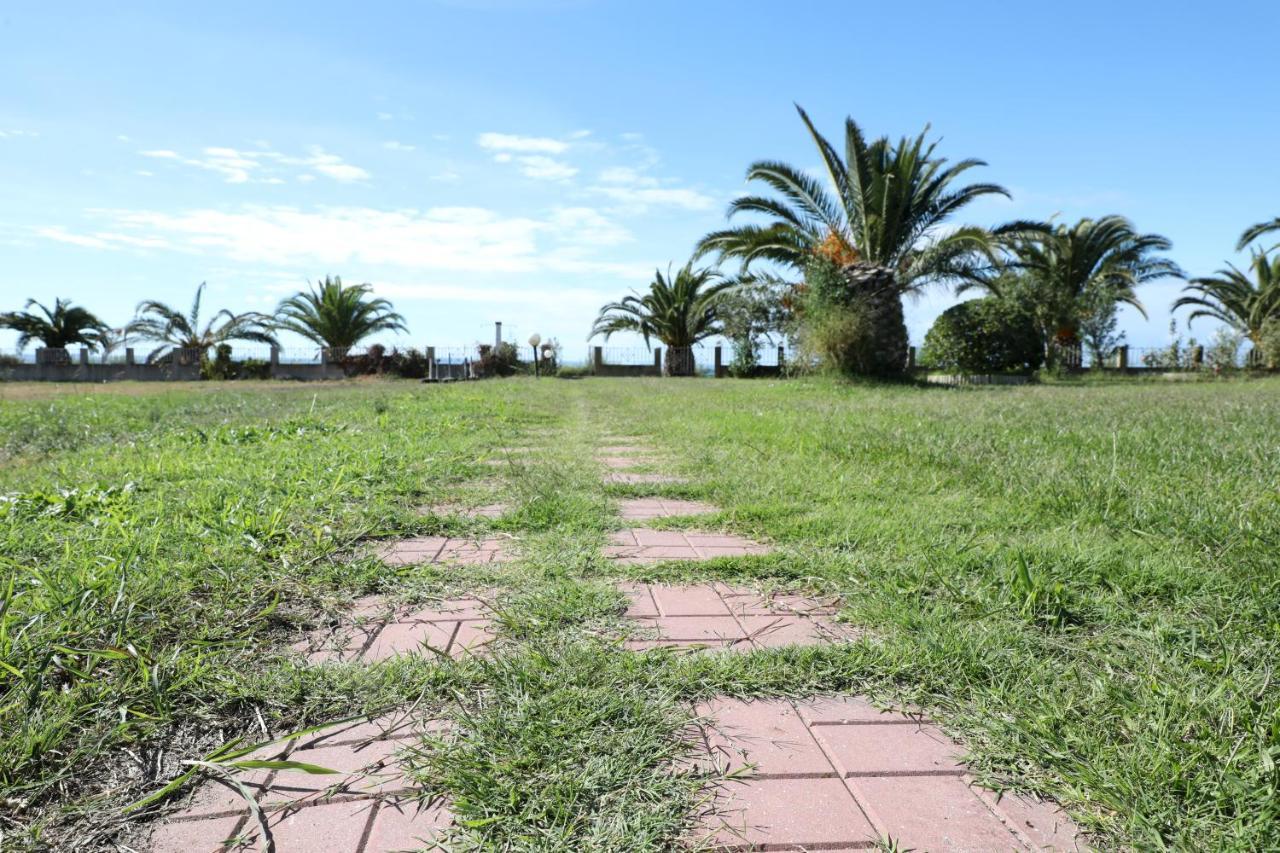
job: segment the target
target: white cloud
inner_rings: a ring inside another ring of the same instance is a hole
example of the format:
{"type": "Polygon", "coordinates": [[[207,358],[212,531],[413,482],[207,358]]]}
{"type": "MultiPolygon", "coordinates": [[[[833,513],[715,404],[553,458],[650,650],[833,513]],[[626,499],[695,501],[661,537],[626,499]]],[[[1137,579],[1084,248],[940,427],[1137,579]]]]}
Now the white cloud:
{"type": "Polygon", "coordinates": [[[578,173],[578,169],[562,162],[546,156],[534,155],[518,157],[522,172],[525,176],[536,179],[553,180],[564,180],[572,177],[578,173]]]}
{"type": "Polygon", "coordinates": [[[277,172],[286,167],[305,172],[297,179],[309,181],[316,173],[344,183],[364,180],[370,177],[368,171],[358,166],[347,163],[340,156],[326,152],[321,146],[312,146],[306,156],[286,155],[266,147],[249,150],[212,146],[201,149],[201,156],[189,157],[168,149],[155,149],[139,151],[140,156],[168,161],[219,174],[227,183],[240,184],[252,182],[277,184],[284,181],[277,172]]]}
{"type": "Polygon", "coordinates": [[[369,173],[363,168],[350,164],[345,163],[340,156],[325,153],[322,148],[316,147],[312,149],[312,155],[302,162],[316,171],[340,182],[351,182],[364,180],[370,177],[369,173]]]}
{"type": "Polygon", "coordinates": [[[551,138],[522,136],[489,132],[480,134],[477,140],[479,146],[488,150],[546,154],[563,154],[569,147],[568,143],[551,138]]]}
{"type": "Polygon", "coordinates": [[[688,210],[701,211],[715,208],[716,200],[710,196],[692,189],[682,188],[664,188],[660,187],[612,185],[591,187],[588,191],[601,195],[626,206],[641,209],[656,206],[676,207],[688,210]]]}
{"type": "Polygon", "coordinates": [[[591,253],[600,247],[618,245],[633,240],[631,233],[592,207],[557,208],[540,218],[503,216],[484,208],[461,207],[420,210],[383,210],[360,207],[322,207],[311,211],[285,206],[245,206],[235,212],[202,208],[178,213],[143,210],[95,210],[88,213],[107,222],[104,228],[77,235],[57,226],[36,232],[47,239],[99,249],[163,247],[178,251],[226,258],[238,262],[282,267],[331,268],[353,264],[398,267],[403,269],[493,273],[556,272],[637,276],[646,274],[647,266],[604,260],[591,253]]]}
{"type": "Polygon", "coordinates": [[[416,150],[416,146],[400,142],[395,140],[391,140],[383,143],[382,147],[389,150],[402,151],[412,151],[416,150]]]}
{"type": "Polygon", "coordinates": [[[638,170],[630,167],[611,167],[602,170],[597,178],[601,183],[612,184],[620,184],[636,186],[658,186],[658,181],[651,177],[642,175],[638,170]]]}
{"type": "Polygon", "coordinates": [[[0,139],[25,137],[34,138],[39,136],[38,132],[16,129],[10,129],[6,130],[0,130],[0,139]]]}
{"type": "Polygon", "coordinates": [[[377,112],[376,115],[377,119],[381,121],[389,121],[394,118],[393,114],[386,112],[377,112]]]}

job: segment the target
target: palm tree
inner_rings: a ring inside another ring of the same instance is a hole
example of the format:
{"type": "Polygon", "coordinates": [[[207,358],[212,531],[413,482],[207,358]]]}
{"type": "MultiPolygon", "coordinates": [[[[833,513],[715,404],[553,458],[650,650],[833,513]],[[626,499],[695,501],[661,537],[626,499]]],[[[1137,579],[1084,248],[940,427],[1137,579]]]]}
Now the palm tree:
{"type": "Polygon", "coordinates": [[[1280,254],[1269,260],[1266,253],[1255,249],[1249,269],[1253,272],[1253,279],[1230,263],[1213,276],[1191,279],[1182,292],[1190,294],[1181,297],[1173,304],[1173,311],[1187,306],[1194,309],[1188,318],[1189,322],[1201,317],[1218,320],[1247,337],[1257,347],[1262,340],[1264,326],[1270,321],[1280,321],[1280,254]]]}
{"type": "MultiPolygon", "coordinates": [[[[1111,215],[1096,219],[1083,219],[1071,226],[1027,228],[1005,242],[1013,257],[1012,268],[1019,271],[1013,293],[1005,294],[1024,302],[1034,318],[1044,343],[1047,363],[1054,365],[1059,347],[1078,344],[1081,318],[1091,310],[1095,310],[1100,299],[1133,306],[1145,317],[1145,310],[1135,292],[1138,285],[1165,277],[1184,277],[1176,263],[1156,254],[1171,249],[1170,240],[1160,235],[1138,233],[1131,222],[1122,216],[1111,215]]],[[[975,286],[997,290],[979,279],[960,285],[959,292],[975,286]]]]}
{"type": "Polygon", "coordinates": [[[18,332],[17,348],[22,351],[32,340],[40,340],[47,349],[55,350],[64,349],[70,344],[79,343],[91,349],[96,348],[99,342],[98,336],[107,327],[95,315],[83,308],[73,305],[70,300],[56,299],[52,309],[33,299],[26,301],[24,311],[0,313],[0,328],[5,328],[18,332]],[[31,311],[33,307],[39,309],[39,313],[31,311]]]}
{"type": "Polygon", "coordinates": [[[606,341],[616,332],[631,332],[641,334],[647,348],[654,337],[666,346],[664,372],[670,375],[690,375],[694,372],[690,349],[696,343],[721,331],[716,305],[722,295],[738,285],[736,281],[722,278],[716,271],[706,268],[694,269],[692,260],[672,275],[669,268],[666,276],[657,270],[647,293],[630,295],[602,307],[589,336],[603,335],[606,341]]]}
{"type": "Polygon", "coordinates": [[[1268,222],[1264,222],[1256,224],[1245,230],[1241,236],[1236,247],[1237,251],[1241,251],[1250,243],[1266,234],[1274,232],[1280,231],[1280,216],[1268,222]]]}
{"type": "Polygon", "coordinates": [[[328,349],[344,351],[371,335],[383,331],[408,331],[403,317],[394,311],[391,303],[386,299],[369,297],[372,286],[368,284],[345,286],[339,277],[326,277],[322,283],[308,292],[301,292],[281,302],[276,310],[278,328],[290,330],[328,349]]]}
{"type": "Polygon", "coordinates": [[[197,289],[190,312],[186,314],[164,303],[153,300],[145,300],[136,307],[137,318],[129,325],[128,330],[143,339],[159,342],[159,346],[148,355],[147,362],[152,361],[171,351],[184,350],[197,350],[202,357],[213,347],[234,340],[247,341],[275,346],[277,341],[272,333],[270,318],[256,312],[236,314],[226,309],[219,311],[202,326],[201,321],[202,294],[207,284],[202,282],[197,289]]]}
{"type": "MultiPolygon", "coordinates": [[[[830,190],[820,179],[786,163],[764,160],[749,166],[747,180],[762,182],[778,196],[743,196],[730,204],[728,217],[751,212],[771,219],[767,224],[746,224],[708,234],[699,244],[699,254],[709,252],[740,260],[745,270],[756,262],[769,262],[807,277],[814,258],[823,258],[839,267],[848,302],[859,303],[868,316],[873,341],[872,372],[891,374],[900,372],[906,364],[907,338],[901,297],[935,282],[965,280],[994,252],[993,231],[967,226],[943,233],[939,226],[971,202],[985,195],[1010,195],[1001,186],[985,183],[956,185],[963,173],[986,163],[972,158],[952,164],[935,155],[936,143],[925,142],[928,128],[914,139],[904,138],[893,144],[886,136],[868,143],[854,119],[846,118],[844,156],[818,132],[803,109],[796,107],[823,161],[830,190]]],[[[1016,233],[1017,222],[999,231],[1016,233]]]]}

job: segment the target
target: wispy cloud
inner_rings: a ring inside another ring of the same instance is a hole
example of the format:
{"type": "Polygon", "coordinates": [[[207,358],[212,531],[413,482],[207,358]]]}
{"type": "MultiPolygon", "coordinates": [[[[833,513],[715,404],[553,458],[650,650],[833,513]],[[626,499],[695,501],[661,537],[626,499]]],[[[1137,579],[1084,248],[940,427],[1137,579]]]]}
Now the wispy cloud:
{"type": "Polygon", "coordinates": [[[0,129],[0,139],[25,137],[28,138],[34,138],[39,136],[39,132],[17,129],[0,129]]]}
{"type": "Polygon", "coordinates": [[[397,151],[403,151],[407,152],[416,150],[416,146],[398,141],[394,140],[383,142],[382,147],[385,149],[397,151]]]}
{"type": "Polygon", "coordinates": [[[602,258],[597,251],[632,241],[630,232],[600,211],[587,207],[556,208],[540,217],[504,216],[485,208],[461,207],[418,210],[383,210],[364,207],[329,207],[307,210],[285,206],[246,206],[237,211],[198,209],[175,213],[150,210],[97,210],[88,212],[105,223],[101,229],[77,233],[60,226],[38,229],[38,237],[95,249],[158,248],[219,257],[239,262],[283,267],[330,268],[355,263],[406,269],[496,273],[542,272],[603,273],[632,276],[648,267],[602,258]]]}
{"type": "Polygon", "coordinates": [[[716,206],[716,199],[697,190],[670,185],[671,181],[663,182],[633,167],[616,166],[603,169],[597,177],[597,184],[588,188],[589,192],[606,197],[634,211],[642,211],[650,207],[674,207],[696,211],[707,210],[716,206]]]}
{"type": "Polygon", "coordinates": [[[521,165],[521,171],[525,176],[536,179],[551,180],[564,180],[572,177],[578,173],[578,169],[567,164],[549,157],[537,155],[515,157],[516,161],[521,165]]]}
{"type": "Polygon", "coordinates": [[[480,134],[476,141],[478,145],[486,150],[530,153],[553,154],[561,154],[568,150],[569,144],[560,140],[543,137],[535,137],[490,132],[480,134]]]}
{"type": "Polygon", "coordinates": [[[368,179],[371,175],[363,168],[346,162],[340,156],[329,153],[319,146],[312,146],[306,156],[288,155],[266,148],[244,150],[226,147],[205,147],[198,156],[188,156],[169,149],[152,149],[139,151],[142,156],[212,172],[221,176],[225,182],[235,184],[254,182],[267,183],[281,183],[286,179],[279,173],[303,171],[298,180],[311,179],[318,174],[346,183],[368,179]]]}

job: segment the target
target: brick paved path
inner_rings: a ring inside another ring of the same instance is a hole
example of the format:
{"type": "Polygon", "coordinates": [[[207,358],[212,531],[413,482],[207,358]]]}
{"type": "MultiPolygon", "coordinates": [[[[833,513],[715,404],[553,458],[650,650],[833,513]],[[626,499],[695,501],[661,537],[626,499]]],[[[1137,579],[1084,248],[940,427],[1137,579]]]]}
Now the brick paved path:
{"type": "Polygon", "coordinates": [[[716,699],[697,708],[710,722],[702,728],[703,762],[720,771],[738,773],[737,777],[720,785],[712,809],[702,816],[695,841],[721,849],[809,850],[847,850],[875,848],[877,840],[894,841],[902,849],[937,851],[1076,850],[1077,832],[1059,809],[1013,794],[1000,798],[973,785],[958,760],[956,746],[924,719],[899,713],[884,713],[859,698],[841,697],[801,701],[716,699]]]}
{"type": "MultiPolygon", "coordinates": [[[[881,712],[855,696],[798,701],[715,699],[694,709],[701,719],[694,765],[721,780],[690,842],[717,850],[858,850],[890,841],[904,849],[951,851],[1076,849],[1078,832],[1056,807],[1017,796],[998,797],[971,784],[952,741],[919,716],[881,712]]],[[[409,719],[352,722],[263,750],[253,758],[302,762],[336,772],[316,774],[297,769],[250,769],[234,776],[257,803],[277,853],[365,853],[424,848],[441,842],[453,819],[443,801],[419,802],[399,756],[437,722],[409,719]]],[[[834,620],[839,602],[794,595],[763,596],[749,588],[717,583],[682,585],[620,583],[629,603],[626,616],[636,630],[625,644],[632,651],[667,646],[743,651],[845,641],[857,634],[834,620]]],[[[491,608],[479,598],[457,599],[425,608],[395,607],[375,597],[358,601],[349,616],[294,646],[313,664],[335,661],[374,662],[402,654],[460,655],[479,652],[493,637],[491,608]]],[[[198,786],[178,812],[158,824],[150,842],[153,853],[262,849],[262,827],[238,790],[216,779],[198,786]]],[[[614,534],[604,554],[621,565],[769,553],[769,547],[731,534],[632,528],[614,534]]],[[[389,565],[444,564],[483,565],[510,557],[509,540],[416,537],[383,544],[377,554],[389,565]]],[[[653,497],[620,501],[621,517],[632,522],[719,512],[708,504],[653,497]]],[[[681,482],[664,474],[627,472],[647,448],[629,442],[604,449],[605,482],[634,484],[681,482]]],[[[490,519],[506,510],[496,504],[479,508],[434,507],[432,512],[490,519]]]]}

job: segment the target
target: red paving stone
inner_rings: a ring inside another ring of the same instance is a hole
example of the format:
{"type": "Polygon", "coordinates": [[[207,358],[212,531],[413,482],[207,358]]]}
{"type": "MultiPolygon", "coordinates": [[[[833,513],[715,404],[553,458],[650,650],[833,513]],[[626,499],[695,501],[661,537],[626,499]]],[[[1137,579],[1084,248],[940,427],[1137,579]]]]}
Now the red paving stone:
{"type": "MultiPolygon", "coordinates": [[[[272,748],[279,757],[339,772],[320,774],[287,769],[275,771],[247,771],[236,778],[253,776],[262,782],[252,789],[277,853],[385,853],[392,850],[417,849],[436,842],[453,821],[446,805],[438,800],[423,805],[416,798],[397,753],[439,724],[395,717],[346,723],[272,748]]],[[[241,796],[228,801],[227,809],[214,813],[200,810],[195,803],[224,799],[221,792],[204,793],[219,783],[210,780],[197,789],[192,804],[169,816],[154,829],[149,849],[154,853],[200,853],[206,851],[263,849],[262,827],[241,796]]]]}
{"type": "Polygon", "coordinates": [[[624,520],[641,521],[662,518],[719,513],[718,508],[709,504],[699,502],[655,497],[625,500],[619,501],[620,515],[624,520]]]}
{"type": "Polygon", "coordinates": [[[643,528],[629,528],[613,533],[610,542],[603,551],[607,557],[623,563],[651,563],[669,560],[702,560],[716,557],[764,554],[771,552],[768,547],[754,541],[732,535],[677,531],[656,531],[643,528]]]}
{"type": "Polygon", "coordinates": [[[891,840],[903,849],[938,851],[1074,850],[1086,847],[1076,828],[1056,806],[1009,793],[1002,797],[977,787],[953,759],[959,748],[915,716],[894,712],[884,713],[858,698],[821,698],[807,701],[771,700],[748,701],[720,698],[697,707],[698,716],[711,721],[702,728],[703,765],[736,776],[717,784],[711,809],[701,817],[694,841],[717,850],[849,850],[874,848],[879,841],[891,840]]]}
{"type": "Polygon", "coordinates": [[[476,652],[493,639],[491,610],[486,603],[478,599],[469,598],[444,601],[426,608],[394,608],[387,606],[377,609],[366,602],[364,607],[370,612],[384,614],[380,617],[364,617],[313,633],[309,638],[295,645],[295,649],[306,654],[309,662],[352,661],[374,662],[405,654],[445,655],[456,658],[476,652]]]}
{"type": "Polygon", "coordinates": [[[387,542],[378,549],[377,556],[389,566],[403,566],[430,563],[464,565],[479,565],[502,561],[509,558],[510,539],[493,537],[472,540],[434,536],[423,536],[387,542]]]}
{"type": "Polygon", "coordinates": [[[634,651],[660,647],[693,647],[732,648],[739,651],[844,641],[855,636],[854,632],[829,618],[835,611],[829,602],[804,606],[799,596],[784,596],[778,610],[769,612],[768,601],[754,591],[721,584],[710,584],[678,586],[659,584],[627,583],[619,586],[629,600],[625,615],[637,630],[625,645],[634,651]],[[751,615],[744,615],[741,602],[751,602],[751,615]]]}

